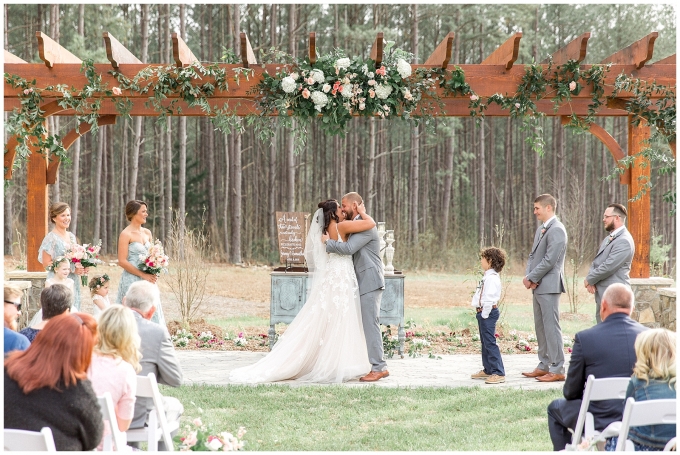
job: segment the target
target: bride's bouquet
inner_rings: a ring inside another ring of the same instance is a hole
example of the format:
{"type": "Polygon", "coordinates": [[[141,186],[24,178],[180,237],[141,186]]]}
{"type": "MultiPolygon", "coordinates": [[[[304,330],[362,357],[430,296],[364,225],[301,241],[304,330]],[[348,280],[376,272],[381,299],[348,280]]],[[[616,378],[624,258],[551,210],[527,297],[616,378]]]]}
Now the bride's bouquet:
{"type": "MultiPolygon", "coordinates": [[[[72,244],[66,252],[65,256],[72,264],[80,263],[84,268],[95,267],[102,262],[99,258],[99,253],[101,249],[101,240],[96,244],[86,244],[82,245],[76,244],[72,244]]],[[[88,285],[88,275],[81,275],[81,283],[84,287],[88,285]]]]}
{"type": "Polygon", "coordinates": [[[151,247],[150,247],[146,256],[142,256],[142,260],[138,267],[141,271],[158,276],[162,272],[167,272],[167,267],[170,259],[165,254],[161,241],[157,239],[151,247]]]}

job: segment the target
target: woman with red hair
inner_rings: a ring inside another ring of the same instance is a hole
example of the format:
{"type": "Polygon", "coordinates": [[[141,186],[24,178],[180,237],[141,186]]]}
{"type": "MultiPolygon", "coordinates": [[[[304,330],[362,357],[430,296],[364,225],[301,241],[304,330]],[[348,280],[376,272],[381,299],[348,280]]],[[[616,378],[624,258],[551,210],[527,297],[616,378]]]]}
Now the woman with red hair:
{"type": "Polygon", "coordinates": [[[87,375],[95,342],[97,324],[93,316],[83,313],[72,313],[52,317],[27,350],[10,354],[5,361],[4,378],[4,428],[38,431],[47,426],[52,430],[57,451],[88,451],[96,448],[101,440],[103,431],[103,421],[97,399],[87,375]]]}

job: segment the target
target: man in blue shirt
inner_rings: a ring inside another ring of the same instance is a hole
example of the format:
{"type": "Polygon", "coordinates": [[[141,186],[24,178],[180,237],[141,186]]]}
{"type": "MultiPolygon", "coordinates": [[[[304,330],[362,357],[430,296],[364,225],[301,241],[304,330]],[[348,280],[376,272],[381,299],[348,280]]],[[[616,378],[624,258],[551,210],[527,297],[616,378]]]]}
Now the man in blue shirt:
{"type": "Polygon", "coordinates": [[[5,356],[10,352],[16,350],[23,350],[27,349],[30,343],[27,337],[16,332],[17,326],[17,319],[20,314],[22,291],[15,286],[4,286],[4,352],[5,356]]]}

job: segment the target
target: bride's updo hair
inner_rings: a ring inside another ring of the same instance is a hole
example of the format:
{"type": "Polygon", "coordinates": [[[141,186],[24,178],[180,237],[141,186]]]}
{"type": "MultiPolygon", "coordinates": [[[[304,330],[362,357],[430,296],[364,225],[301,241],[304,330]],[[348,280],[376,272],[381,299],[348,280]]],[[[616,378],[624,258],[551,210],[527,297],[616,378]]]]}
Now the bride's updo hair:
{"type": "Polygon", "coordinates": [[[331,219],[339,223],[339,219],[336,213],[339,206],[338,202],[335,200],[326,200],[318,204],[318,208],[324,209],[323,210],[324,224],[322,233],[327,233],[329,225],[330,225],[331,219]]]}

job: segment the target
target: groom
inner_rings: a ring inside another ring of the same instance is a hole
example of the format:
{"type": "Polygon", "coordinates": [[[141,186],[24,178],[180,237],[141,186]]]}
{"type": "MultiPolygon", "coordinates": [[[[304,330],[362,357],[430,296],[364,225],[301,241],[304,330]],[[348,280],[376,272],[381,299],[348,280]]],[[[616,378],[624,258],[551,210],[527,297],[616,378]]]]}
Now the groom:
{"type": "MultiPolygon", "coordinates": [[[[384,357],[382,338],[379,323],[379,313],[382,294],[385,287],[383,264],[379,252],[379,239],[376,227],[367,231],[351,234],[347,242],[333,241],[326,233],[321,239],[326,245],[326,252],[344,255],[353,255],[353,261],[359,288],[363,330],[365,335],[369,359],[372,366],[369,374],[360,378],[360,381],[369,382],[374,382],[389,375],[384,357]]],[[[350,192],[341,199],[341,207],[346,220],[360,219],[356,209],[363,201],[360,195],[355,192],[350,192]]]]}

